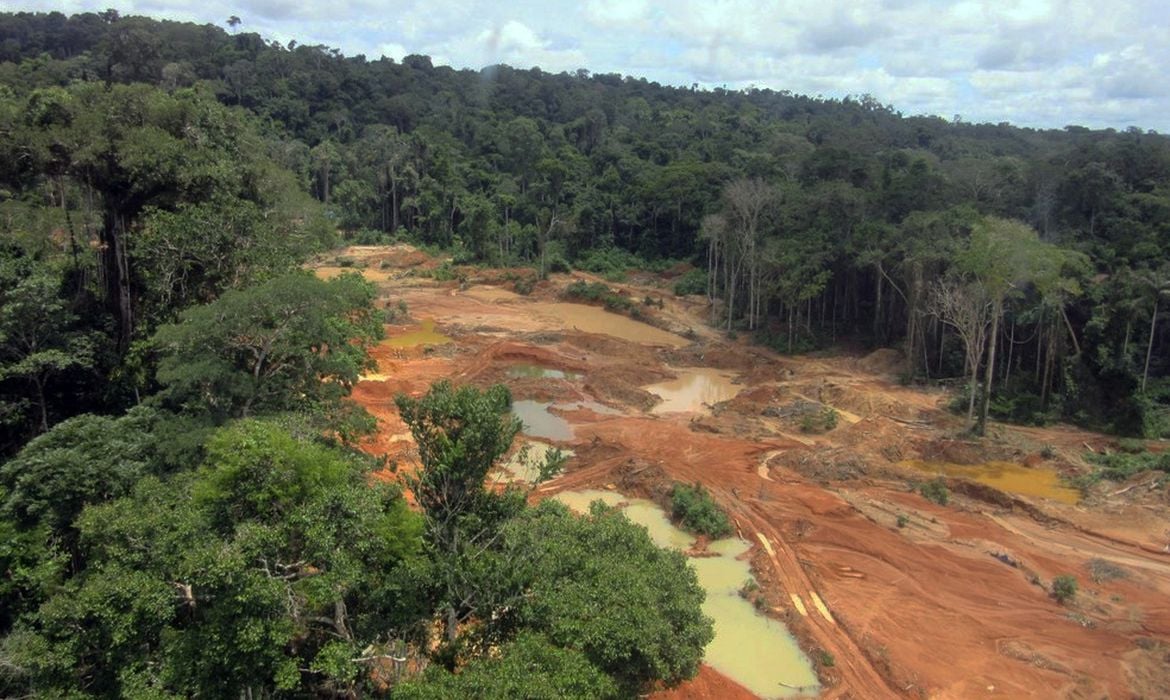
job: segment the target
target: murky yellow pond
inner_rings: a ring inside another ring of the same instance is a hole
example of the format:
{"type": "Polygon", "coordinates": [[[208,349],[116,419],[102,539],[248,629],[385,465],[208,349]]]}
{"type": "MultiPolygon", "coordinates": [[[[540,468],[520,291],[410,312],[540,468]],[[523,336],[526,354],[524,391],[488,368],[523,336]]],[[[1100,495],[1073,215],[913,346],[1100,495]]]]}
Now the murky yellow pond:
{"type": "Polygon", "coordinates": [[[931,474],[965,478],[1008,492],[1026,496],[1041,497],[1064,503],[1075,504],[1080,500],[1080,491],[1063,484],[1058,473],[1051,469],[1041,467],[1031,468],[1015,463],[995,461],[977,465],[961,465],[943,462],[910,460],[901,462],[898,466],[909,467],[931,474]]]}
{"type": "Polygon", "coordinates": [[[742,388],[732,383],[735,373],[708,368],[681,368],[673,370],[679,375],[674,379],[645,386],[645,390],[660,396],[663,400],[653,408],[653,413],[686,412],[700,412],[717,403],[733,398],[742,388]]]}
{"type": "Polygon", "coordinates": [[[618,314],[612,313],[601,308],[582,304],[563,302],[555,303],[538,303],[531,305],[534,312],[552,321],[561,328],[567,330],[571,329],[589,333],[603,334],[629,341],[644,344],[680,347],[687,346],[691,342],[678,335],[618,314]]]}
{"type": "Polygon", "coordinates": [[[435,330],[435,324],[433,319],[423,319],[420,324],[420,329],[392,336],[382,342],[391,347],[404,348],[425,345],[432,345],[445,344],[451,342],[451,338],[435,330]]]}
{"type": "MultiPolygon", "coordinates": [[[[739,593],[742,586],[753,579],[748,562],[737,559],[750,548],[747,542],[733,538],[712,542],[707,549],[718,556],[689,558],[689,562],[706,593],[703,612],[714,620],[715,637],[704,650],[704,661],[715,669],[762,698],[771,699],[815,694],[820,687],[812,664],[783,624],[759,614],[739,593]]],[[[557,494],[556,498],[578,512],[587,512],[591,502],[599,500],[613,506],[624,502],[623,511],[630,520],[646,528],[652,540],[661,547],[687,549],[694,543],[694,537],[673,525],[657,505],[648,500],[631,498],[609,491],[587,490],[557,494]]]]}

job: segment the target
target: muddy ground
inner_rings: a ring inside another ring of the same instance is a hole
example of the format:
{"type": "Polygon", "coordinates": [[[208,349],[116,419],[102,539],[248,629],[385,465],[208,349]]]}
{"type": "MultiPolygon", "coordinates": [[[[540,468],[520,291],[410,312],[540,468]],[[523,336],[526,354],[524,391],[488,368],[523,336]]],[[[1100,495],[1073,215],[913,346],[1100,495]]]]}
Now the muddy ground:
{"type": "MultiPolygon", "coordinates": [[[[408,246],[351,248],[320,261],[324,276],[357,269],[380,287],[380,303],[391,309],[405,301],[408,317],[386,328],[392,338],[419,331],[427,321],[452,342],[377,349],[378,371],[358,384],[353,396],[379,418],[379,433],[363,446],[408,470],[417,465],[412,442],[392,403],[397,392],[420,395],[438,378],[482,386],[505,381],[516,399],[551,402],[550,413],[570,423],[572,435],[555,443],[575,451],[562,475],[535,490],[534,501],[567,489],[604,488],[660,499],[672,481],[702,482],[736,521],[771,613],[787,625],[817,666],[824,698],[1153,698],[1170,697],[1170,495],[1144,481],[1103,485],[1076,504],[1010,492],[967,478],[947,478],[952,500],[944,507],[920,497],[913,486],[931,476],[909,465],[914,460],[972,465],[1002,460],[1067,476],[1083,472],[1085,451],[1111,449],[1111,438],[1067,427],[1025,428],[997,424],[979,442],[963,435],[964,421],[945,410],[948,393],[898,385],[899,357],[892,349],[861,356],[784,357],[709,329],[705,299],[673,297],[669,280],[640,275],[635,283],[610,285],[635,302],[646,323],[559,299],[565,285],[588,274],[559,275],[520,295],[530,272],[456,267],[453,280],[432,279],[439,262],[408,246]],[[720,369],[739,393],[731,399],[680,412],[653,412],[660,399],[644,387],[678,377],[680,368],[720,369]],[[1050,596],[1051,581],[1060,574],[1073,574],[1081,585],[1075,600],[1062,606],[1050,596]],[[517,364],[573,372],[565,378],[514,376],[517,364]],[[815,419],[827,408],[835,409],[836,426],[823,432],[815,419]]],[[[754,697],[707,666],[696,679],[660,698],[754,697]]]]}

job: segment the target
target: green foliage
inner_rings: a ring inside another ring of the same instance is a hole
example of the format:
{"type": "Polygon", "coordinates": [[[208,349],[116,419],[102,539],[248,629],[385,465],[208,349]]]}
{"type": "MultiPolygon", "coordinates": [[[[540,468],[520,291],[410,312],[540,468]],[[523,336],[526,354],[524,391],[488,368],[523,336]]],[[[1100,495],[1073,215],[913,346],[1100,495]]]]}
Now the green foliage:
{"type": "Polygon", "coordinates": [[[730,520],[704,487],[700,484],[690,485],[675,482],[670,492],[670,509],[672,519],[682,527],[690,532],[707,536],[715,539],[730,536],[733,532],[730,520]]]}
{"type": "Polygon", "coordinates": [[[104,502],[128,493],[139,479],[149,473],[159,471],[156,440],[152,433],[159,423],[159,415],[151,409],[137,408],[120,418],[86,415],[67,420],[32,441],[15,457],[0,466],[0,482],[8,492],[0,507],[0,512],[25,528],[45,526],[55,539],[72,532],[74,521],[86,505],[104,502]]]}
{"type": "Polygon", "coordinates": [[[612,247],[606,248],[597,248],[586,251],[576,260],[576,268],[604,276],[617,274],[622,275],[631,270],[643,270],[648,268],[647,262],[638,256],[624,249],[612,247]]]}
{"type": "Polygon", "coordinates": [[[586,282],[582,280],[578,280],[567,285],[563,293],[563,297],[570,300],[582,301],[590,303],[599,303],[607,310],[614,312],[628,314],[637,318],[640,314],[635,302],[627,297],[615,292],[603,283],[597,282],[586,282]]]}
{"type": "Polygon", "coordinates": [[[697,268],[689,270],[675,281],[673,288],[674,294],[678,296],[706,294],[708,287],[708,278],[707,273],[703,270],[697,268]]]}
{"type": "Polygon", "coordinates": [[[56,590],[18,625],[10,645],[13,662],[25,670],[36,692],[56,698],[86,693],[121,697],[146,686],[156,695],[234,697],[247,687],[264,694],[280,690],[310,694],[350,693],[362,683],[360,667],[351,661],[392,630],[407,630],[421,611],[410,571],[420,561],[422,523],[394,488],[369,483],[365,464],[338,450],[296,440],[272,423],[247,421],[224,428],[212,438],[205,463],[195,473],[183,472],[164,480],[147,476],[125,497],[87,508],[78,520],[84,569],[56,590]],[[301,674],[297,669],[311,666],[318,674],[301,674]]]}
{"type": "Polygon", "coordinates": [[[1078,590],[1078,581],[1074,576],[1067,574],[1063,574],[1054,578],[1052,585],[1052,595],[1059,603],[1064,604],[1070,601],[1076,597],[1078,590]]]}
{"type": "Polygon", "coordinates": [[[919,493],[928,500],[943,506],[947,505],[949,501],[949,489],[947,488],[945,479],[941,477],[937,477],[920,485],[918,488],[919,493]]]}
{"type": "Polygon", "coordinates": [[[185,311],[179,323],[160,328],[152,341],[160,354],[158,374],[167,401],[189,412],[206,414],[218,419],[318,405],[337,405],[365,370],[373,366],[366,350],[384,332],[373,306],[374,288],[358,275],[344,275],[325,282],[306,272],[293,272],[248,289],[230,291],[214,302],[185,311]]]}
{"type": "Polygon", "coordinates": [[[523,698],[531,700],[601,700],[620,697],[612,679],[598,669],[579,651],[557,647],[540,634],[525,632],[499,650],[498,656],[473,660],[455,674],[432,665],[423,677],[395,687],[392,697],[396,700],[447,700],[451,698],[466,698],[470,700],[494,700],[498,698],[523,698]]]}
{"type": "Polygon", "coordinates": [[[419,400],[400,394],[395,401],[417,444],[422,469],[406,479],[423,513],[435,587],[433,607],[442,613],[448,654],[455,650],[459,623],[471,618],[491,604],[494,584],[483,572],[484,556],[504,522],[525,508],[524,494],[512,489],[499,494],[485,488],[485,480],[494,463],[507,452],[521,427],[520,419],[510,413],[511,397],[506,386],[497,385],[483,391],[467,386],[456,388],[444,380],[433,385],[419,400]]]}
{"type": "Polygon", "coordinates": [[[644,529],[629,522],[620,512],[595,504],[590,516],[575,516],[559,503],[547,501],[512,520],[504,529],[503,565],[512,571],[518,590],[524,591],[505,621],[540,632],[557,646],[580,650],[591,663],[616,681],[623,697],[649,690],[658,681],[670,687],[697,673],[703,649],[713,636],[711,621],[699,611],[704,594],[682,554],[656,547],[644,529]]]}
{"type": "Polygon", "coordinates": [[[900,529],[904,528],[908,525],[910,521],[909,517],[901,513],[897,515],[896,522],[896,526],[900,529]]]}

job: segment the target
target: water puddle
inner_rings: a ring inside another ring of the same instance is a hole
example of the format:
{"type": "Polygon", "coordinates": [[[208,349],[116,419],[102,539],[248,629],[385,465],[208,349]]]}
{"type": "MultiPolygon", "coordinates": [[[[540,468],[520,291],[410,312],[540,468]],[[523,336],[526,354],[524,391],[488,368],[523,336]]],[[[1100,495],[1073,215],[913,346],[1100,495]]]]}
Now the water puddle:
{"type": "Polygon", "coordinates": [[[734,397],[742,388],[731,383],[735,373],[707,368],[683,368],[674,370],[679,376],[675,379],[644,386],[644,389],[661,397],[664,400],[653,408],[652,412],[660,414],[674,412],[703,412],[705,408],[734,397]]]}
{"type": "Polygon", "coordinates": [[[1068,504],[1076,504],[1080,497],[1080,492],[1063,484],[1057,472],[1044,468],[1028,468],[1016,463],[994,461],[979,465],[963,465],[941,462],[911,460],[900,462],[898,466],[909,467],[931,474],[966,478],[1011,493],[1035,497],[1041,497],[1068,504]]]}
{"type": "MultiPolygon", "coordinates": [[[[750,548],[748,543],[738,539],[726,539],[711,543],[707,549],[718,556],[692,558],[688,559],[706,593],[703,611],[714,620],[715,637],[705,650],[704,662],[762,698],[782,698],[815,693],[820,686],[810,662],[783,624],[759,614],[739,593],[740,588],[752,578],[749,562],[736,559],[750,548]]],[[[560,493],[554,497],[576,511],[586,512],[591,502],[600,500],[610,505],[626,502],[623,512],[630,520],[645,527],[656,545],[678,549],[688,549],[695,537],[673,526],[659,507],[651,501],[629,498],[614,492],[589,490],[560,493]]]]}
{"type": "Polygon", "coordinates": [[[512,411],[524,424],[522,432],[528,436],[542,438],[557,441],[566,441],[573,438],[573,430],[570,424],[564,418],[549,412],[550,403],[530,400],[513,401],[512,411]]]}
{"type": "MultiPolygon", "coordinates": [[[[539,465],[543,464],[551,451],[555,449],[551,444],[527,440],[522,442],[522,448],[518,450],[490,476],[493,480],[501,482],[514,481],[521,481],[533,484],[539,479],[539,465]],[[523,450],[527,446],[527,453],[523,450]]],[[[572,450],[561,448],[560,451],[563,456],[570,457],[574,454],[572,450]]]]}
{"type": "Polygon", "coordinates": [[[580,373],[569,371],[543,367],[543,366],[527,364],[517,364],[509,368],[508,373],[509,377],[522,378],[543,378],[573,380],[578,379],[581,375],[580,373]]]}
{"type": "Polygon", "coordinates": [[[434,319],[423,319],[420,324],[420,329],[391,337],[382,343],[390,347],[403,348],[414,347],[422,345],[437,345],[451,342],[451,338],[435,330],[434,319]]]}
{"type": "Polygon", "coordinates": [[[680,336],[618,314],[612,313],[597,307],[581,304],[559,302],[557,303],[537,303],[532,305],[534,312],[552,320],[561,328],[606,335],[636,343],[683,347],[691,342],[680,336]]]}

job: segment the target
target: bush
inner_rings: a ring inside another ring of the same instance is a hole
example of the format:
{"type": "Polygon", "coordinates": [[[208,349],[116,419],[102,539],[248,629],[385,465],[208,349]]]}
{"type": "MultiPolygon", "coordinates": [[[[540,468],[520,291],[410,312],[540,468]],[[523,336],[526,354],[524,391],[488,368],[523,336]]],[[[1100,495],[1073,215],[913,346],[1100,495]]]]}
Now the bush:
{"type": "Polygon", "coordinates": [[[698,484],[692,486],[676,483],[670,493],[672,518],[687,531],[717,539],[731,535],[733,531],[731,524],[726,514],[715,502],[705,488],[698,484]]]}
{"type": "Polygon", "coordinates": [[[1057,576],[1053,581],[1052,586],[1052,596],[1059,602],[1063,604],[1075,598],[1078,590],[1078,583],[1076,577],[1066,574],[1057,576]]]}
{"type": "Polygon", "coordinates": [[[574,299],[589,302],[600,302],[606,310],[633,315],[638,318],[641,314],[635,303],[628,298],[616,293],[603,283],[577,280],[568,285],[563,292],[563,296],[568,299],[574,299]]]}
{"type": "Polygon", "coordinates": [[[702,294],[706,294],[708,280],[706,272],[700,269],[692,269],[676,280],[673,289],[675,295],[680,296],[702,294]]]}
{"type": "Polygon", "coordinates": [[[949,490],[946,485],[945,481],[942,477],[938,477],[930,481],[924,483],[919,486],[918,490],[921,495],[928,500],[943,506],[947,505],[949,501],[949,490]]]}

